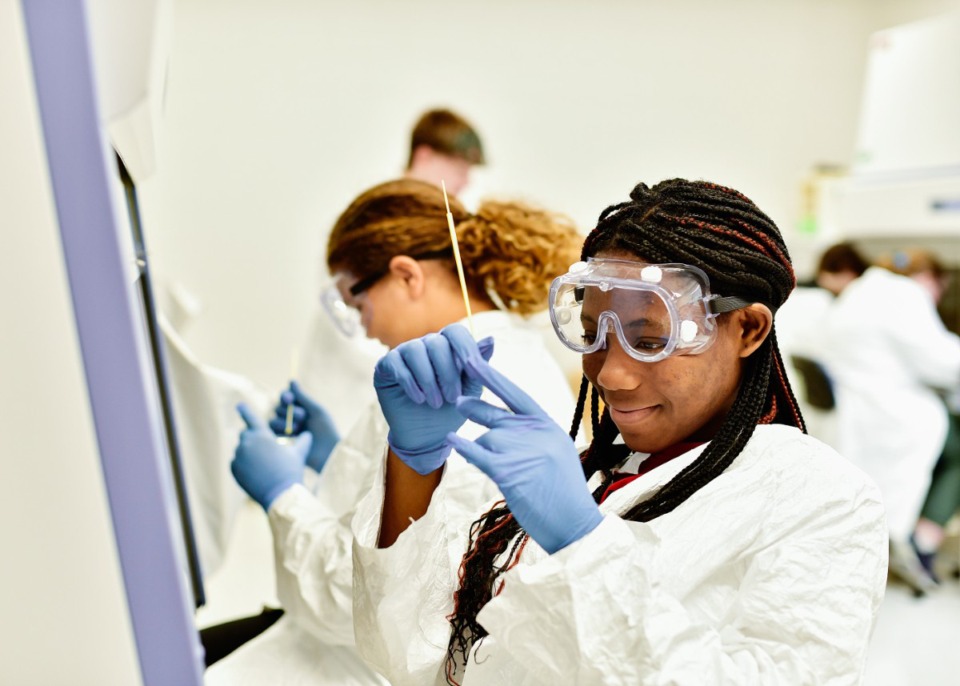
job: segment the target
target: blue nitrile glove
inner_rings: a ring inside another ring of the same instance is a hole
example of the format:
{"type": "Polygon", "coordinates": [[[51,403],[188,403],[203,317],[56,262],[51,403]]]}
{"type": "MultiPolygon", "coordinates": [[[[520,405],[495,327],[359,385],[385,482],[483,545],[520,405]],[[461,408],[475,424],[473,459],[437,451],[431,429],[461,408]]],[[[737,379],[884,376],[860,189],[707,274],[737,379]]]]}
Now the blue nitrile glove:
{"type": "Polygon", "coordinates": [[[458,453],[485,473],[496,483],[519,524],[545,550],[551,554],[582,538],[599,525],[603,518],[588,489],[576,448],[566,431],[553,421],[531,397],[483,360],[469,359],[464,362],[465,374],[479,381],[504,401],[509,410],[494,406],[476,397],[461,398],[456,405],[465,418],[491,429],[474,441],[450,433],[446,439],[458,453]]]}
{"type": "Polygon", "coordinates": [[[293,406],[290,436],[295,436],[306,430],[313,434],[313,442],[307,457],[307,465],[317,472],[321,471],[340,437],[331,417],[327,411],[304,391],[296,381],[291,381],[289,389],[281,394],[280,401],[275,409],[275,417],[269,421],[269,426],[277,436],[286,436],[286,422],[288,407],[293,406]]]}
{"type": "Polygon", "coordinates": [[[312,435],[306,431],[294,438],[292,443],[280,444],[264,422],[251,411],[245,404],[241,403],[236,407],[248,428],[241,432],[238,446],[231,464],[231,470],[238,484],[267,511],[277,496],[293,485],[301,482],[307,457],[312,441],[312,435]]]}
{"type": "Polygon", "coordinates": [[[277,404],[274,409],[274,417],[269,420],[268,424],[271,430],[278,436],[287,436],[286,428],[287,408],[293,406],[290,435],[294,437],[306,429],[307,409],[297,404],[293,393],[288,389],[284,389],[281,393],[277,404]]]}
{"type": "Polygon", "coordinates": [[[477,343],[465,327],[457,324],[445,327],[439,334],[430,334],[404,343],[387,353],[375,366],[374,384],[382,410],[390,428],[387,441],[394,453],[419,474],[425,475],[441,467],[449,454],[450,447],[446,439],[448,433],[457,431],[466,421],[456,408],[457,397],[463,396],[479,396],[482,388],[479,382],[462,378],[462,360],[476,358],[482,360],[489,359],[493,352],[493,339],[488,337],[477,343]]]}

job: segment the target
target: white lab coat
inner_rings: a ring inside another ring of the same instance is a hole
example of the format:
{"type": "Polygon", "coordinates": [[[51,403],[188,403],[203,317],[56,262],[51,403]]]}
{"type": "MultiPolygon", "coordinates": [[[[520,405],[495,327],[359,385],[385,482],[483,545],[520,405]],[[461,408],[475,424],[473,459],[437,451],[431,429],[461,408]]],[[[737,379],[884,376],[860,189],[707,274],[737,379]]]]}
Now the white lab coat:
{"type": "MultiPolygon", "coordinates": [[[[385,450],[388,427],[378,404],[374,403],[336,447],[310,490],[298,484],[279,496],[268,512],[274,541],[278,597],[286,613],[272,628],[206,670],[205,684],[333,684],[342,685],[386,683],[365,664],[356,652],[352,608],[352,537],[350,522],[360,499],[372,486],[385,450]]],[[[517,381],[559,423],[571,421],[575,402],[567,379],[543,344],[542,333],[514,315],[492,310],[473,315],[476,338],[494,336],[493,366],[517,381]]],[[[444,490],[453,507],[472,512],[499,494],[493,483],[454,452],[447,461],[444,490]]],[[[468,422],[459,433],[474,437],[486,430],[468,422]]]]}
{"type": "Polygon", "coordinates": [[[945,328],[928,293],[913,280],[874,266],[846,287],[830,309],[822,329],[824,361],[834,382],[837,407],[835,448],[874,478],[883,494],[892,537],[905,542],[916,524],[929,485],[932,468],[941,452],[947,431],[947,413],[944,402],[932,388],[954,388],[960,381],[960,339],[945,328]]]}
{"type": "Polygon", "coordinates": [[[790,356],[795,354],[818,360],[822,353],[822,340],[821,331],[822,323],[835,299],[828,290],[816,287],[799,287],[794,290],[776,313],[775,318],[776,331],[780,352],[788,363],[790,356]]]}
{"type": "MultiPolygon", "coordinates": [[[[503,576],[504,588],[477,616],[490,635],[473,648],[462,682],[465,686],[488,685],[577,684],[705,686],[767,684],[859,684],[862,677],[869,638],[886,583],[886,528],[878,491],[869,478],[821,442],[787,426],[760,426],[733,465],[671,512],[648,523],[626,522],[617,515],[649,496],[702,452],[702,446],[650,471],[614,493],[600,506],[605,518],[594,532],[551,556],[529,540],[517,566],[503,576]]],[[[461,517],[438,490],[425,516],[409,527],[389,549],[375,548],[383,488],[379,484],[363,501],[355,519],[355,618],[361,654],[396,686],[442,684],[450,628],[447,621],[469,524],[476,515],[461,517]]]]}
{"type": "Polygon", "coordinates": [[[834,300],[834,295],[825,289],[814,287],[799,287],[794,290],[776,313],[775,320],[777,341],[785,366],[785,370],[790,384],[796,395],[809,434],[831,445],[835,442],[835,411],[813,407],[809,404],[804,380],[802,375],[793,364],[792,357],[796,355],[822,363],[823,355],[822,349],[823,343],[822,328],[824,319],[834,300]]]}

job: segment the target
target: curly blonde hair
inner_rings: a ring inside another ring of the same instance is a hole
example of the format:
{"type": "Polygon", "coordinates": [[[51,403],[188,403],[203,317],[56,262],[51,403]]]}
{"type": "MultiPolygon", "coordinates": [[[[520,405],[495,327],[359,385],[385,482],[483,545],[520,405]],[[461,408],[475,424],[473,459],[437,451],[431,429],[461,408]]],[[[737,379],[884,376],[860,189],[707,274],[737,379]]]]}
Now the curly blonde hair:
{"type": "MultiPolygon", "coordinates": [[[[567,217],[519,202],[486,200],[473,215],[452,195],[449,200],[466,282],[472,291],[491,294],[492,301],[518,314],[528,315],[546,308],[549,286],[554,278],[566,272],[569,266],[578,259],[584,237],[567,217]]],[[[456,272],[442,189],[432,184],[408,178],[383,183],[367,190],[355,199],[337,220],[328,239],[327,263],[331,272],[344,270],[361,279],[373,274],[386,272],[391,259],[399,254],[417,258],[448,259],[452,273],[456,272]]]]}

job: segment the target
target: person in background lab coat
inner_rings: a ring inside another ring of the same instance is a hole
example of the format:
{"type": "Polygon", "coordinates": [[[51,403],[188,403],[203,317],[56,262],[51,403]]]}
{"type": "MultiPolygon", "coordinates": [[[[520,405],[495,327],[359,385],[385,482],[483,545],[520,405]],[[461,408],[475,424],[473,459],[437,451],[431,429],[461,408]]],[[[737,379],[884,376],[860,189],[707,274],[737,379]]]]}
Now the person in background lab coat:
{"type": "MultiPolygon", "coordinates": [[[[562,217],[517,203],[485,201],[471,214],[454,198],[449,199],[473,314],[467,321],[441,189],[431,184],[407,179],[381,184],[361,194],[343,213],[330,234],[327,262],[336,278],[327,304],[345,329],[359,324],[389,349],[458,320],[471,326],[495,365],[528,389],[553,417],[568,419],[575,405],[563,373],[545,349],[540,334],[523,323],[521,317],[545,308],[548,284],[575,260],[582,236],[562,217]],[[506,303],[507,310],[497,309],[495,302],[506,303]]],[[[280,446],[261,420],[245,412],[250,427],[241,437],[232,468],[238,481],[267,511],[274,539],[278,592],[285,614],[274,626],[206,670],[206,684],[375,684],[384,682],[356,654],[352,614],[352,570],[350,521],[358,501],[372,486],[376,468],[387,441],[388,427],[377,403],[373,403],[346,436],[330,451],[330,438],[336,439],[327,412],[298,385],[277,409],[276,431],[283,432],[288,403],[292,402],[295,444],[280,446]],[[317,474],[310,490],[300,483],[305,461],[317,474]]],[[[491,481],[453,455],[447,496],[471,510],[498,493],[491,481]]],[[[461,431],[476,436],[480,428],[467,424],[461,431]]]]}
{"type": "Polygon", "coordinates": [[[854,244],[848,241],[833,245],[824,251],[819,261],[815,278],[816,285],[836,296],[840,295],[846,287],[865,272],[869,264],[854,244]]]}
{"type": "Polygon", "coordinates": [[[443,329],[444,347],[433,340],[404,343],[378,363],[381,406],[393,431],[408,439],[399,451],[392,439],[383,472],[356,514],[354,612],[360,652],[396,686],[431,684],[859,684],[886,574],[886,532],[879,492],[869,478],[825,445],[807,435],[784,372],[773,329],[773,314],[796,282],[785,246],[776,226],[741,193],[714,184],[673,179],[652,187],[639,183],[629,200],[607,208],[583,246],[582,260],[551,287],[550,312],[560,338],[583,354],[584,379],[574,426],[583,415],[589,384],[605,404],[588,451],[579,455],[572,438],[505,375],[489,366],[481,349],[460,326],[443,329]],[[444,392],[433,423],[452,422],[449,408],[490,430],[475,441],[450,432],[447,444],[498,483],[506,502],[470,513],[449,502],[444,487],[450,468],[403,424],[414,412],[415,389],[438,387],[444,392]],[[510,409],[497,408],[476,397],[479,383],[501,398],[510,409]]]}
{"type": "Polygon", "coordinates": [[[821,323],[837,295],[850,283],[861,275],[870,266],[852,242],[842,242],[830,246],[821,254],[812,283],[798,285],[776,313],[776,324],[779,346],[790,383],[798,392],[800,406],[810,434],[832,445],[835,421],[830,381],[824,374],[814,374],[815,370],[823,373],[821,323]]]}
{"type": "Polygon", "coordinates": [[[921,593],[932,587],[934,582],[918,565],[910,546],[908,539],[916,526],[930,482],[932,469],[942,451],[947,431],[947,410],[935,388],[948,389],[960,385],[960,338],[947,330],[937,312],[933,296],[919,281],[876,265],[846,287],[830,309],[822,327],[824,359],[835,386],[837,419],[835,448],[874,478],[883,494],[889,525],[892,570],[921,593]]]}
{"type": "MultiPolygon", "coordinates": [[[[931,479],[920,516],[910,540],[925,571],[934,581],[938,581],[934,568],[936,554],[945,537],[945,528],[948,522],[960,508],[960,417],[957,413],[960,408],[951,409],[948,402],[948,429],[942,450],[931,474],[931,479]]],[[[946,271],[936,256],[929,251],[915,248],[909,248],[881,256],[876,263],[892,272],[909,277],[927,292],[935,306],[939,305],[947,288],[948,281],[946,271]]],[[[960,377],[952,387],[943,387],[946,395],[956,397],[960,390],[960,377]]]]}

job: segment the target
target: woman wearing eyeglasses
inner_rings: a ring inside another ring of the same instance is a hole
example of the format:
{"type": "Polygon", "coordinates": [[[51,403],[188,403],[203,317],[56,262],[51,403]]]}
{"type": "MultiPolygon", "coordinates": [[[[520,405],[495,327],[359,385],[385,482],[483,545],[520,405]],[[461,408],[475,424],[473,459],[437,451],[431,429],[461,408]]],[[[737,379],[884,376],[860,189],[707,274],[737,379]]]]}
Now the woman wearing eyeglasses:
{"type": "MultiPolygon", "coordinates": [[[[529,391],[553,418],[567,422],[575,406],[569,384],[543,340],[542,332],[523,317],[545,309],[550,282],[576,260],[582,237],[566,218],[519,203],[487,201],[472,215],[453,197],[449,199],[472,315],[468,320],[441,189],[421,181],[399,180],[379,185],[358,196],[337,220],[328,240],[327,262],[333,281],[322,302],[346,334],[358,326],[390,348],[460,321],[468,327],[491,363],[529,391]]],[[[249,428],[242,433],[232,466],[237,481],[266,510],[274,538],[278,596],[286,613],[274,626],[206,670],[206,684],[376,684],[384,682],[356,654],[352,610],[352,536],[349,525],[359,500],[373,486],[390,430],[376,402],[340,441],[327,412],[294,382],[284,395],[269,425],[244,408],[240,410],[249,428]],[[291,439],[278,443],[289,422],[291,439]],[[304,486],[305,466],[310,486],[304,486]]],[[[445,450],[447,480],[444,487],[452,506],[472,511],[499,492],[481,472],[445,450]]],[[[429,440],[434,428],[409,422],[392,436],[398,440],[429,440]]],[[[468,423],[461,428],[464,436],[478,436],[483,428],[468,423]]],[[[426,405],[437,404],[433,397],[422,399],[426,405]]]]}

